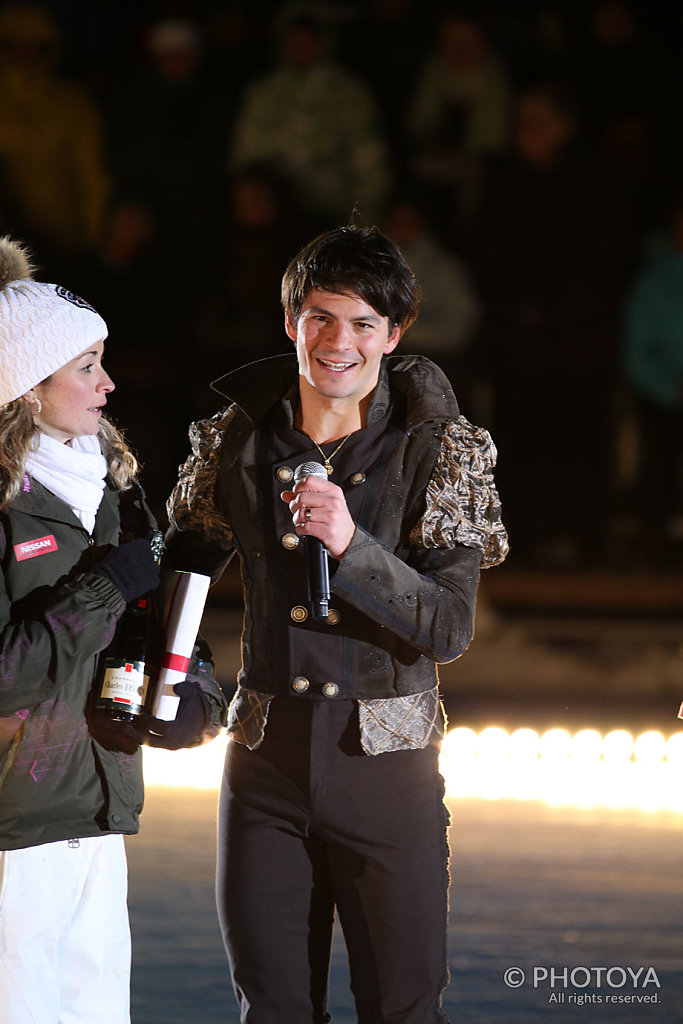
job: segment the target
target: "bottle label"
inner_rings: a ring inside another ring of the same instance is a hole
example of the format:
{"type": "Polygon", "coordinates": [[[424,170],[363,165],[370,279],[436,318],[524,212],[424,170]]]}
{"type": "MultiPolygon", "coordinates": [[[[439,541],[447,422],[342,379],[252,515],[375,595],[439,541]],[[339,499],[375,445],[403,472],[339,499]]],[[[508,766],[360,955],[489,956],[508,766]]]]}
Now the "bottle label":
{"type": "Polygon", "coordinates": [[[145,673],[145,662],[127,662],[123,659],[108,659],[102,682],[98,703],[104,701],[108,702],[108,706],[114,706],[134,712],[141,710],[145,702],[150,679],[150,675],[145,673]]]}

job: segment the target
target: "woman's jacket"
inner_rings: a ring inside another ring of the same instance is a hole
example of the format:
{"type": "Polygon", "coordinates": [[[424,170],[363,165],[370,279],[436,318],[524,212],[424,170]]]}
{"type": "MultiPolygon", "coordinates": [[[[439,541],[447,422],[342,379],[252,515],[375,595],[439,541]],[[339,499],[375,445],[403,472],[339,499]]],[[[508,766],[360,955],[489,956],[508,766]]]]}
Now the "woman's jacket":
{"type": "MultiPolygon", "coordinates": [[[[114,583],[90,571],[111,545],[118,545],[124,521],[126,535],[146,535],[155,525],[139,486],[122,492],[106,484],[92,537],[65,503],[26,474],[22,491],[0,514],[0,849],[12,849],[115,832],[129,834],[137,832],[144,799],[140,748],[131,754],[107,748],[90,734],[91,694],[99,654],[110,642],[126,604],[114,583]]],[[[209,664],[201,688],[212,688],[209,664]]]]}

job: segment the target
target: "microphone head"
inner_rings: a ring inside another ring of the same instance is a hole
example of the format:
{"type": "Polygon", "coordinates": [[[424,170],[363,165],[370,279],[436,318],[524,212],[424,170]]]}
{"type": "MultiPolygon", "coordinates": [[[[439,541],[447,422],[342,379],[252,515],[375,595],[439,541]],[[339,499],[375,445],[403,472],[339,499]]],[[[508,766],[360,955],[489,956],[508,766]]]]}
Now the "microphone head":
{"type": "Polygon", "coordinates": [[[297,466],[294,472],[294,482],[295,484],[305,479],[310,476],[316,476],[327,480],[328,476],[327,472],[322,464],[314,461],[308,461],[297,466]]]}

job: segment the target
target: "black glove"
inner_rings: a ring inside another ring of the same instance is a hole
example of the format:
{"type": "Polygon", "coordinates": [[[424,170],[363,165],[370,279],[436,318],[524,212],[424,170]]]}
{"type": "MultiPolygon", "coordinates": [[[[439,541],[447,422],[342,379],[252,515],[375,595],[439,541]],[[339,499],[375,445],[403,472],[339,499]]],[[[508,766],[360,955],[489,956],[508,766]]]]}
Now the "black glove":
{"type": "Polygon", "coordinates": [[[145,729],[148,733],[147,744],[151,747],[159,747],[175,750],[192,745],[200,736],[209,723],[211,716],[211,703],[197,682],[186,679],[174,685],[174,690],[180,697],[175,720],[169,721],[163,720],[150,715],[139,715],[135,722],[136,730],[145,729]]]}
{"type": "Polygon", "coordinates": [[[139,729],[134,722],[124,722],[112,720],[99,712],[95,711],[89,719],[88,724],[91,735],[106,749],[131,755],[135,753],[141,745],[147,741],[148,735],[147,730],[139,729]]]}
{"type": "Polygon", "coordinates": [[[95,574],[108,579],[116,585],[127,603],[132,601],[157,588],[159,584],[160,576],[159,567],[152,554],[149,541],[143,538],[138,538],[112,548],[92,570],[95,574]]]}

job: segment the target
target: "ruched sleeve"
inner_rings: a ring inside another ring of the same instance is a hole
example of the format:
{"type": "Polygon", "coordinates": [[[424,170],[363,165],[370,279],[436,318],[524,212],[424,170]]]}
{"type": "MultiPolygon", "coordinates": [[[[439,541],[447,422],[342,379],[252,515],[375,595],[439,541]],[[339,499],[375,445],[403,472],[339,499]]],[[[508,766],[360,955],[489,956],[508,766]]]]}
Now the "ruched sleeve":
{"type": "Polygon", "coordinates": [[[459,544],[479,549],[482,555],[481,568],[489,568],[502,562],[509,551],[507,534],[501,519],[501,505],[492,475],[497,456],[494,442],[486,429],[472,425],[463,415],[447,425],[442,436],[440,451],[427,487],[425,511],[411,532],[411,543],[417,547],[432,548],[451,548],[459,544]]]}
{"type": "Polygon", "coordinates": [[[171,526],[175,531],[190,532],[200,535],[203,541],[220,546],[225,552],[234,548],[234,538],[228,523],[217,507],[215,501],[215,490],[220,458],[220,452],[225,430],[235,413],[234,407],[228,407],[208,419],[195,422],[189,428],[191,453],[180,469],[178,481],[167,502],[167,512],[171,526]]]}

